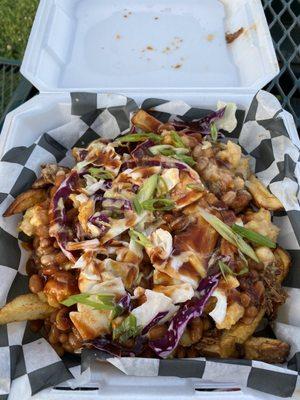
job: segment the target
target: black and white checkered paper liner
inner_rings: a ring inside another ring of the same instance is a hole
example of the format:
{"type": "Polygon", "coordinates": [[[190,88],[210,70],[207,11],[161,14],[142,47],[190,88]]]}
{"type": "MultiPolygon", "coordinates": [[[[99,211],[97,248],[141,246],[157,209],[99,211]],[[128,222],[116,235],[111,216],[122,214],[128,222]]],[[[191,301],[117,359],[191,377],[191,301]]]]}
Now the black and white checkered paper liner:
{"type": "MultiPolygon", "coordinates": [[[[100,352],[84,351],[81,358],[69,355],[60,358],[43,337],[30,331],[26,321],[0,326],[0,399],[14,399],[23,394],[22,398],[26,398],[46,388],[68,380],[70,386],[82,385],[88,381],[90,361],[95,358],[104,358],[128,375],[145,376],[173,376],[187,378],[198,378],[218,382],[227,382],[283,397],[290,397],[296,389],[300,367],[300,275],[298,271],[300,263],[300,216],[299,193],[300,171],[299,150],[291,141],[282,117],[282,111],[278,102],[268,93],[260,91],[254,100],[247,114],[240,110],[236,112],[238,123],[236,128],[228,137],[236,139],[252,159],[252,164],[257,175],[283,203],[286,211],[274,214],[273,220],[281,229],[278,243],[289,251],[293,259],[293,265],[285,283],[290,298],[283,307],[273,328],[278,337],[292,344],[291,360],[284,366],[275,366],[261,362],[245,360],[218,360],[201,358],[197,359],[166,360],[135,358],[111,358],[100,352]]],[[[0,275],[0,306],[17,296],[28,292],[28,279],[25,266],[29,255],[21,245],[24,238],[16,229],[21,218],[19,215],[6,218],[1,217],[4,211],[17,195],[29,188],[38,175],[42,163],[55,162],[68,166],[73,165],[69,149],[75,146],[85,146],[98,137],[115,137],[129,130],[131,114],[138,108],[134,101],[123,96],[86,93],[71,93],[72,115],[71,122],[41,135],[37,141],[29,147],[17,147],[9,149],[0,161],[0,275]]],[[[192,120],[208,114],[209,110],[193,108],[180,101],[169,101],[158,99],[147,99],[141,106],[163,122],[176,115],[183,120],[192,120]]]]}

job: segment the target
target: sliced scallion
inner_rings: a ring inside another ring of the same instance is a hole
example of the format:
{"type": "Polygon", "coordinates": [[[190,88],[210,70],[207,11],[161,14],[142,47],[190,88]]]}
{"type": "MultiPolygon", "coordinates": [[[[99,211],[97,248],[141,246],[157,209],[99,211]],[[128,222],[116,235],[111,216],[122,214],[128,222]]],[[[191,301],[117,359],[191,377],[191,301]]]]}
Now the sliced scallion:
{"type": "Polygon", "coordinates": [[[253,230],[248,229],[236,224],[232,225],[232,230],[236,233],[254,243],[258,245],[259,245],[271,248],[276,248],[276,244],[272,240],[265,236],[253,231],[253,230]]]}
{"type": "Polygon", "coordinates": [[[136,318],[133,314],[129,314],[129,316],[124,319],[120,325],[113,329],[113,340],[118,340],[121,344],[126,342],[129,338],[134,337],[135,337],[140,333],[141,329],[137,326],[137,322],[136,318]]]}
{"type": "Polygon", "coordinates": [[[160,143],[162,141],[162,137],[160,135],[150,132],[151,133],[142,132],[144,133],[139,133],[129,134],[122,136],[116,139],[116,141],[123,143],[124,142],[138,142],[143,141],[149,139],[156,143],[160,143]]]}
{"type": "Polygon", "coordinates": [[[82,294],[78,294],[70,296],[70,297],[60,303],[68,307],[78,303],[90,306],[91,307],[98,310],[114,310],[116,306],[116,305],[114,301],[114,295],[104,294],[96,294],[80,293],[82,294]]]}
{"type": "Polygon", "coordinates": [[[110,171],[103,169],[105,168],[101,168],[91,167],[93,168],[89,168],[89,171],[88,169],[89,174],[95,178],[100,179],[114,179],[114,174],[110,171]]]}
{"type": "Polygon", "coordinates": [[[210,132],[211,138],[213,142],[216,142],[218,137],[218,130],[216,125],[215,122],[212,122],[210,126],[210,132]]]}
{"type": "Polygon", "coordinates": [[[170,134],[170,135],[172,142],[173,145],[178,148],[184,148],[186,147],[182,139],[179,134],[175,131],[171,131],[170,134]]]}
{"type": "Polygon", "coordinates": [[[131,228],[129,232],[130,238],[134,240],[136,242],[146,248],[147,247],[153,247],[152,242],[142,233],[135,230],[131,228]]]}
{"type": "Polygon", "coordinates": [[[139,190],[134,199],[133,198],[133,203],[135,207],[136,212],[139,214],[141,213],[142,209],[140,206],[145,201],[153,197],[155,191],[157,187],[158,181],[158,176],[159,175],[155,174],[146,179],[139,189],[139,190]]]}
{"type": "Polygon", "coordinates": [[[175,154],[185,154],[189,153],[189,150],[186,148],[177,148],[173,146],[169,145],[154,145],[156,146],[151,146],[149,149],[150,152],[154,155],[163,154],[161,155],[169,156],[175,154]]]}
{"type": "Polygon", "coordinates": [[[225,223],[215,216],[209,213],[203,209],[200,209],[199,212],[202,217],[226,240],[230,243],[236,246],[242,253],[246,255],[252,259],[259,264],[259,261],[256,254],[250,245],[247,244],[242,238],[242,237],[237,234],[225,223]]]}
{"type": "Polygon", "coordinates": [[[172,210],[175,206],[174,202],[172,200],[161,198],[157,198],[155,199],[151,199],[147,200],[142,203],[141,204],[143,209],[150,211],[165,211],[172,210]]]}

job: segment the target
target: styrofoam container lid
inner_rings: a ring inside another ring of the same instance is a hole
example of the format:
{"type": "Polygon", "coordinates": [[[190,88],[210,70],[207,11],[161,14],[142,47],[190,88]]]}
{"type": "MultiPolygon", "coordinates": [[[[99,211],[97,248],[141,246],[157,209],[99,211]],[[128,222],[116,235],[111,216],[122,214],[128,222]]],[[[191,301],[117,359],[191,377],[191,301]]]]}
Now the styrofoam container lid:
{"type": "Polygon", "coordinates": [[[278,66],[270,35],[260,0],[160,0],[41,0],[23,61],[21,72],[28,79],[42,92],[100,91],[145,94],[154,93],[166,95],[172,93],[212,92],[216,91],[254,93],[262,87],[278,73],[278,66]],[[245,28],[243,34],[231,44],[226,43],[225,32],[234,32],[241,27],[245,28]]]}

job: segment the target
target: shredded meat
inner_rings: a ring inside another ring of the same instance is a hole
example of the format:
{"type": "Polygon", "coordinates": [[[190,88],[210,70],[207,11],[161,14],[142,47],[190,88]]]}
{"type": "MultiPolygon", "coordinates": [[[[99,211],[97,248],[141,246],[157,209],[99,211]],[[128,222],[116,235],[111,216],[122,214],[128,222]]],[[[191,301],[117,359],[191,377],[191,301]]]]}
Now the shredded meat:
{"type": "Polygon", "coordinates": [[[267,266],[262,275],[263,280],[265,288],[265,299],[266,313],[269,318],[272,319],[276,318],[278,308],[286,301],[287,295],[285,291],[282,287],[280,282],[278,280],[277,276],[280,275],[280,271],[277,267],[271,266],[267,266]]]}

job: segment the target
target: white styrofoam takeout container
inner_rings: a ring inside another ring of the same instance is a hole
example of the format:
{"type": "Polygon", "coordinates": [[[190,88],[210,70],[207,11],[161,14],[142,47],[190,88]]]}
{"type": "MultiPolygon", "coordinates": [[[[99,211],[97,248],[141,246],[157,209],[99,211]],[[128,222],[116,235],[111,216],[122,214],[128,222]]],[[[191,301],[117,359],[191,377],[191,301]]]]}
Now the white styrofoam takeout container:
{"type": "MultiPolygon", "coordinates": [[[[214,108],[218,100],[236,102],[238,107],[246,110],[255,94],[278,73],[277,61],[260,0],[110,0],[41,0],[21,68],[21,73],[39,89],[39,94],[7,115],[0,138],[0,158],[10,147],[31,145],[42,133],[71,121],[71,101],[69,93],[78,91],[120,93],[134,98],[139,105],[147,97],[157,97],[171,100],[180,99],[191,105],[206,108],[214,108]],[[244,27],[244,33],[229,46],[225,41],[225,32],[233,32],[244,27]]],[[[233,399],[275,398],[264,394],[222,391],[214,392],[206,389],[214,387],[229,388],[230,384],[219,385],[194,379],[126,377],[110,365],[94,365],[91,382],[87,386],[99,389],[79,393],[52,389],[44,390],[34,398],[68,399],[87,398],[115,399],[134,398],[148,399],[160,396],[167,400],[176,396],[181,399],[196,398],[233,399]],[[202,391],[194,390],[202,387],[202,391]]],[[[291,123],[288,112],[284,118],[291,123]]]]}

